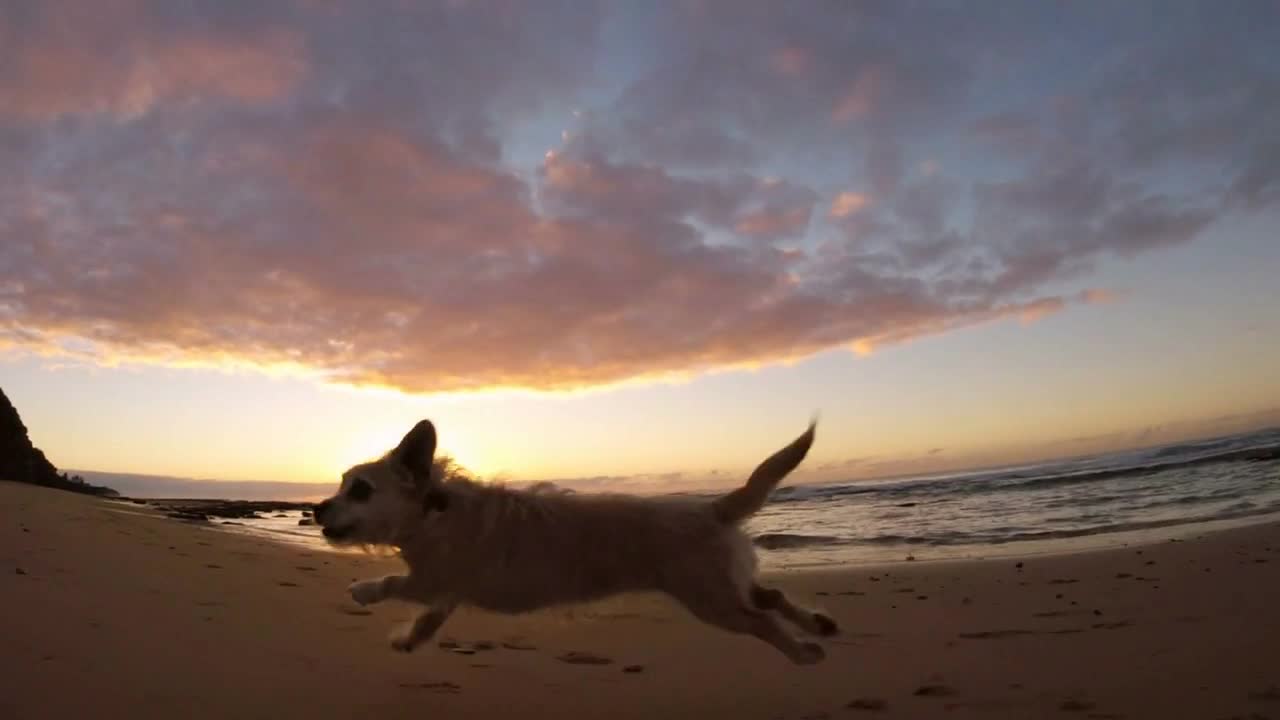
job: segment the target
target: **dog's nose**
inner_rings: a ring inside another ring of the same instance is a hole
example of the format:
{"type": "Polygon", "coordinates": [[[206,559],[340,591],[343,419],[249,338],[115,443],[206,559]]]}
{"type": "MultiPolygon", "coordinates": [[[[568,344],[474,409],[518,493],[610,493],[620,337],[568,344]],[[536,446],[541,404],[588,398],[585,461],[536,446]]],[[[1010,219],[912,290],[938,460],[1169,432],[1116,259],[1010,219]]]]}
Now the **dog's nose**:
{"type": "Polygon", "coordinates": [[[322,523],[322,517],[324,513],[330,506],[330,500],[326,500],[314,506],[313,511],[313,517],[317,523],[322,523]]]}

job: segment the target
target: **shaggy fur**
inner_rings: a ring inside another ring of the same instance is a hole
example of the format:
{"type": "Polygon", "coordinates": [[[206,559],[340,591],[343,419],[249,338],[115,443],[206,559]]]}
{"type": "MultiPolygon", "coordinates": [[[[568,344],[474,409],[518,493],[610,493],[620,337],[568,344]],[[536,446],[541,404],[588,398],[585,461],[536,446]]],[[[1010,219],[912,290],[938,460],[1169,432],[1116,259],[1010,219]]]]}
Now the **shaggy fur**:
{"type": "Polygon", "coordinates": [[[398,548],[409,573],[353,583],[348,589],[356,603],[367,604],[395,598],[421,604],[426,608],[392,635],[392,647],[406,652],[429,639],[461,603],[509,615],[562,604],[586,602],[630,591],[663,591],[704,622],[733,632],[753,635],[773,645],[797,664],[815,663],[825,656],[819,644],[800,641],[782,627],[781,618],[814,635],[835,635],[837,626],[828,616],[795,606],[781,591],[760,586],[757,581],[754,547],[739,525],[763,506],[773,488],[803,460],[814,439],[814,426],[759,465],[743,486],[717,498],[675,497],[657,498],[610,494],[579,494],[542,488],[517,489],[470,480],[447,460],[435,458],[436,432],[425,419],[408,433],[397,448],[378,461],[354,466],[345,473],[338,494],[315,507],[315,518],[332,544],[398,548]]]}

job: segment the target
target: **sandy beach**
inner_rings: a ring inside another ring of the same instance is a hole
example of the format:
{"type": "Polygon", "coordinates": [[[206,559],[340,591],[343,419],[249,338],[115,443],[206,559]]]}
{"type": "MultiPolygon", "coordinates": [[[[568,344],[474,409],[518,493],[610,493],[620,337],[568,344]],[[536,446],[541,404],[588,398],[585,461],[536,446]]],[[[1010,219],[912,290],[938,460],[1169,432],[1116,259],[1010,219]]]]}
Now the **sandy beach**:
{"type": "Polygon", "coordinates": [[[0,621],[0,716],[11,718],[553,717],[902,718],[1263,718],[1280,716],[1280,524],[1263,524],[1144,546],[1066,555],[963,562],[918,562],[779,575],[775,581],[806,602],[827,609],[844,628],[821,665],[795,668],[765,644],[701,626],[663,598],[642,596],[514,618],[464,611],[454,616],[433,645],[409,656],[390,651],[385,636],[410,610],[394,603],[363,610],[346,599],[348,582],[396,569],[395,559],[312,552],[157,516],[144,508],[29,486],[0,482],[0,591],[6,606],[0,621]]]}

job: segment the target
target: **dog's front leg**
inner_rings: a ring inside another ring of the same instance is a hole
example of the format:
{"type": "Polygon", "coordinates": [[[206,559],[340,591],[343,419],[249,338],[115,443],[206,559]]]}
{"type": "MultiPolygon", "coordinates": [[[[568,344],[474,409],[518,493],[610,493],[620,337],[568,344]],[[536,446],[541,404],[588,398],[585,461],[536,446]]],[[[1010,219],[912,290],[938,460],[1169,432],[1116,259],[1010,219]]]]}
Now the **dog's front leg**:
{"type": "Polygon", "coordinates": [[[419,645],[431,639],[452,613],[456,607],[456,602],[438,602],[427,609],[421,611],[412,619],[402,624],[393,630],[390,640],[392,648],[401,652],[411,652],[419,645]]]}
{"type": "Polygon", "coordinates": [[[409,585],[409,577],[401,575],[389,575],[377,579],[357,581],[348,586],[348,590],[353,600],[361,606],[380,602],[393,597],[402,597],[409,585]]]}

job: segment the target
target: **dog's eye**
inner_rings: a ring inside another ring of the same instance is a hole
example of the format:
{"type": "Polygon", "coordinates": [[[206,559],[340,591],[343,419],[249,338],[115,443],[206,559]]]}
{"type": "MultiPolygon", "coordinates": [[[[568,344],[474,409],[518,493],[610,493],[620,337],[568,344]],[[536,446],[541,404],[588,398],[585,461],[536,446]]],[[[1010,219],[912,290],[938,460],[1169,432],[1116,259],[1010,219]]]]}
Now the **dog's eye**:
{"type": "Polygon", "coordinates": [[[352,481],[346,493],[348,498],[353,501],[360,502],[368,500],[373,491],[373,487],[365,480],[357,478],[352,481]]]}

